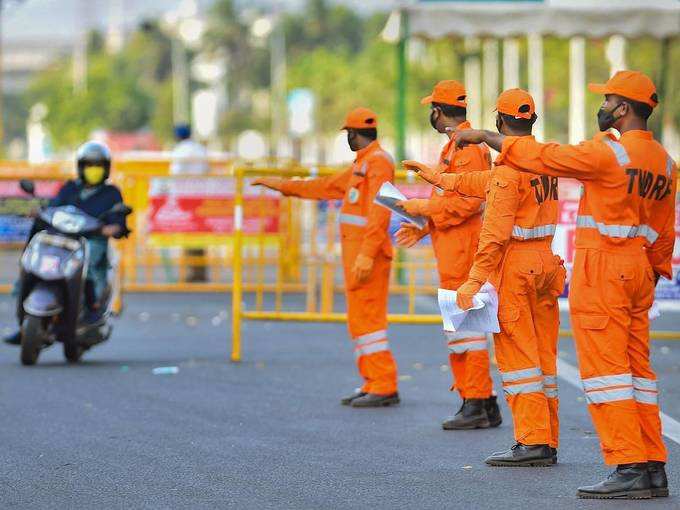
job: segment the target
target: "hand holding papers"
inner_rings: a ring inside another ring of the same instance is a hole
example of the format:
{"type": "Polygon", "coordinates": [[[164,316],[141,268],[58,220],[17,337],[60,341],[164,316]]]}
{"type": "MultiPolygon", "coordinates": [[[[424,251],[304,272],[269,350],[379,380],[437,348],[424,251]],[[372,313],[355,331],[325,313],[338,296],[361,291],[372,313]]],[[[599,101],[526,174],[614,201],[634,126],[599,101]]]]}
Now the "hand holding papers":
{"type": "Polygon", "coordinates": [[[443,330],[448,331],[476,331],[488,333],[500,333],[500,326],[498,320],[498,297],[495,288],[487,282],[473,298],[473,307],[468,310],[461,310],[456,303],[456,291],[438,289],[438,299],[443,322],[443,330]]]}
{"type": "Polygon", "coordinates": [[[378,192],[374,200],[374,202],[392,211],[402,218],[422,229],[427,225],[427,218],[420,216],[409,215],[404,209],[395,204],[400,201],[407,200],[405,196],[392,184],[389,182],[384,182],[378,192]]]}

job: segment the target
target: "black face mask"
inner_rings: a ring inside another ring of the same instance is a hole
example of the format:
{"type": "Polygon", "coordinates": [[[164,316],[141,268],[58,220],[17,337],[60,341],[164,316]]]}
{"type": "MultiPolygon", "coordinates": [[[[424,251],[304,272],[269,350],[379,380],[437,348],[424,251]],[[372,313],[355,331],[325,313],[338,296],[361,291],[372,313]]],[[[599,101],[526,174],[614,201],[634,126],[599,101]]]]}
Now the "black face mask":
{"type": "Polygon", "coordinates": [[[351,129],[347,131],[347,141],[350,148],[354,153],[360,149],[357,138],[358,137],[357,133],[353,130],[351,130],[351,129]]]}
{"type": "Polygon", "coordinates": [[[437,126],[437,122],[438,118],[437,111],[436,109],[432,109],[431,111],[429,120],[431,125],[433,129],[438,130],[437,126]]]}
{"type": "Polygon", "coordinates": [[[497,131],[500,133],[501,133],[501,129],[503,125],[502,119],[499,117],[501,116],[497,116],[495,123],[497,131]]]}
{"type": "Polygon", "coordinates": [[[606,110],[602,107],[598,110],[597,115],[598,124],[600,131],[604,132],[611,128],[618,119],[614,116],[614,112],[624,103],[620,101],[620,103],[610,110],[606,110]]]}

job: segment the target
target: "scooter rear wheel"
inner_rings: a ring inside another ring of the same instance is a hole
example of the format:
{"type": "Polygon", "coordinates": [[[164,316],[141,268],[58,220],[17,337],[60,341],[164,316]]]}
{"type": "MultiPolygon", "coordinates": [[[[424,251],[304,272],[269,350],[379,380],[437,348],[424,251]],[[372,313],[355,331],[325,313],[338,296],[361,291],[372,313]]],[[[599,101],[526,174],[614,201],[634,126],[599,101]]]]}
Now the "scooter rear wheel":
{"type": "Polygon", "coordinates": [[[26,315],[21,328],[21,363],[24,365],[33,365],[37,362],[40,351],[44,343],[46,336],[46,331],[43,318],[26,315]]]}

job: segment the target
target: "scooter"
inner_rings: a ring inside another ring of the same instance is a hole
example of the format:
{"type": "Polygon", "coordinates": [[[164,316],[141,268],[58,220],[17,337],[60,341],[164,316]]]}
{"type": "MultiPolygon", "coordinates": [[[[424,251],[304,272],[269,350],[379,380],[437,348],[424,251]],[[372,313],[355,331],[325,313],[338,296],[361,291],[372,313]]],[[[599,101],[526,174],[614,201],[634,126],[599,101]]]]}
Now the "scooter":
{"type": "MultiPolygon", "coordinates": [[[[38,216],[46,228],[36,233],[27,246],[20,260],[20,290],[17,302],[17,312],[21,329],[21,361],[23,365],[35,365],[41,351],[57,342],[62,342],[65,359],[72,363],[78,362],[85,351],[109,338],[112,332],[110,321],[115,274],[109,270],[107,287],[99,301],[100,318],[92,323],[84,321],[88,304],[87,295],[94,295],[93,289],[87,289],[86,279],[90,255],[87,237],[98,233],[105,224],[103,220],[113,214],[130,214],[133,209],[123,204],[119,204],[96,218],[71,205],[41,208],[38,216]]],[[[25,193],[35,196],[35,187],[32,181],[22,180],[19,185],[25,193]]]]}

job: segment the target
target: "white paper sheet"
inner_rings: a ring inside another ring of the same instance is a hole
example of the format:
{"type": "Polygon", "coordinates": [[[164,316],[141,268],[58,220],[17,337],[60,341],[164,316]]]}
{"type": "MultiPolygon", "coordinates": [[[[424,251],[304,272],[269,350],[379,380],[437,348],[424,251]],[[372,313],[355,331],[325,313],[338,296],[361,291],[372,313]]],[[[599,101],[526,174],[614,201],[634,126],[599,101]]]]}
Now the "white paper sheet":
{"type": "Polygon", "coordinates": [[[422,229],[427,225],[427,218],[420,216],[413,216],[409,214],[401,207],[396,205],[396,202],[406,200],[408,199],[390,182],[384,182],[378,192],[374,200],[374,202],[390,210],[402,218],[422,229]]]}
{"type": "Polygon", "coordinates": [[[658,302],[655,300],[652,305],[648,312],[648,317],[650,321],[652,321],[661,316],[661,311],[658,302]]]}
{"type": "Polygon", "coordinates": [[[494,287],[487,282],[473,298],[473,307],[468,310],[461,310],[456,303],[456,291],[438,288],[438,299],[443,322],[443,330],[448,331],[477,331],[487,333],[500,333],[500,326],[498,320],[498,296],[494,287]]]}

